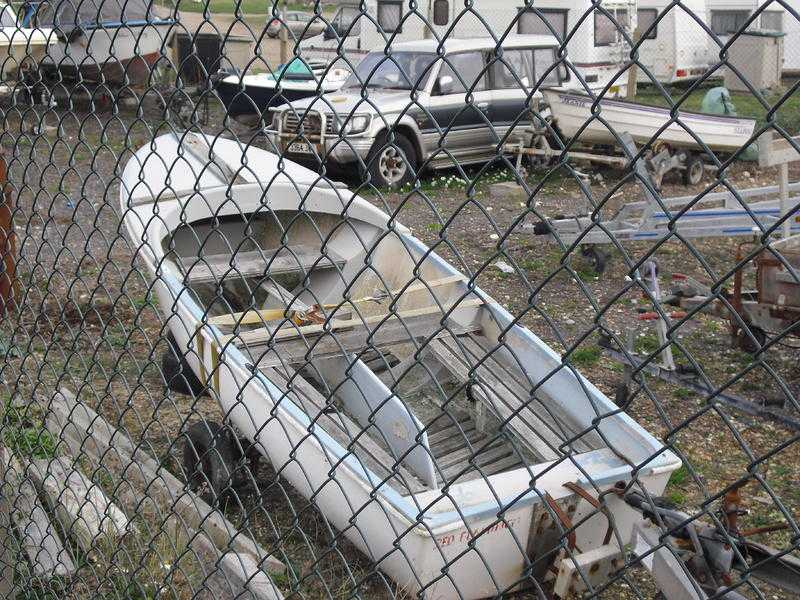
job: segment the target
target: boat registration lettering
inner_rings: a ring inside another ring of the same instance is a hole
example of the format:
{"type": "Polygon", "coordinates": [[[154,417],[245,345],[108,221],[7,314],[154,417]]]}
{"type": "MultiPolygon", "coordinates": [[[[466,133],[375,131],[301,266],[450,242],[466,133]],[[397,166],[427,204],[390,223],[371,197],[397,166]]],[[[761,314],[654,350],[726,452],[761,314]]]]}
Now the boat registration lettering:
{"type": "Polygon", "coordinates": [[[474,538],[479,539],[493,535],[499,532],[516,526],[520,519],[516,517],[497,522],[487,529],[480,528],[475,530],[475,535],[465,528],[457,532],[451,534],[447,534],[436,538],[437,545],[441,547],[456,544],[464,545],[474,538]]]}
{"type": "Polygon", "coordinates": [[[578,107],[582,107],[588,102],[584,99],[576,96],[560,95],[559,99],[562,104],[575,106],[578,107]]]}
{"type": "Polygon", "coordinates": [[[288,147],[288,151],[292,153],[296,153],[311,154],[312,152],[310,144],[303,142],[292,142],[288,147]]]}

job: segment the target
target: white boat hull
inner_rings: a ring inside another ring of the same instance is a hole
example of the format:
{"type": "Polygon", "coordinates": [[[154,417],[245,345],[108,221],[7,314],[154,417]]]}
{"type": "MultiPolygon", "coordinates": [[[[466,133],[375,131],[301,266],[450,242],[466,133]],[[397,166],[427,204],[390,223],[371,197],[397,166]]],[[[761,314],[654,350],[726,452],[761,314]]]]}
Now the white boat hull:
{"type": "Polygon", "coordinates": [[[4,83],[17,78],[20,67],[26,66],[34,70],[48,50],[48,45],[55,40],[50,29],[37,29],[0,27],[0,73],[4,83]]]}
{"type": "Polygon", "coordinates": [[[121,83],[127,81],[132,85],[146,85],[150,77],[153,65],[160,59],[165,57],[170,58],[168,43],[171,30],[174,26],[166,22],[153,25],[90,29],[72,42],[60,42],[50,48],[45,59],[44,66],[59,69],[66,77],[77,77],[79,72],[84,80],[97,81],[103,79],[108,82],[121,83]]]}
{"type": "MultiPolygon", "coordinates": [[[[211,374],[212,389],[222,409],[241,434],[253,441],[286,480],[321,511],[328,520],[401,586],[431,598],[482,598],[517,588],[530,564],[525,554],[542,538],[535,531],[554,527],[544,500],[548,494],[576,521],[595,510],[563,485],[577,480],[594,494],[630,477],[630,464],[649,463],[638,472],[638,481],[653,494],[661,494],[671,472],[681,463],[587,381],[566,368],[544,382],[538,392],[561,403],[570,394],[570,411],[589,429],[597,406],[612,415],[600,427],[615,439],[614,449],[602,448],[577,454],[556,464],[545,462],[463,482],[450,482],[447,497],[435,488],[409,494],[375,474],[302,411],[302,401],[250,365],[243,351],[224,340],[218,327],[202,324],[204,311],[185,291],[181,276],[164,261],[162,245],[142,244],[142,240],[165,240],[179,221],[200,222],[212,204],[220,216],[264,210],[264,193],[260,182],[236,186],[237,203],[226,202],[225,186],[216,181],[208,168],[197,181],[201,162],[172,170],[171,189],[182,190],[195,183],[204,191],[205,203],[165,198],[158,202],[159,219],[152,219],[153,204],[145,202],[147,195],[164,189],[164,168],[175,160],[176,143],[170,135],[155,140],[157,159],[147,146],[124,169],[121,202],[127,229],[151,278],[155,279],[155,293],[179,347],[188,349],[187,359],[193,371],[204,380],[211,374]],[[147,173],[149,192],[138,181],[141,170],[147,173]]],[[[250,147],[247,162],[258,166],[270,186],[266,201],[270,211],[298,209],[338,215],[344,201],[353,226],[387,227],[390,218],[363,200],[330,188],[316,188],[316,194],[305,191],[319,176],[296,165],[286,167],[290,176],[273,180],[278,157],[250,147]]],[[[487,300],[480,309],[483,327],[497,335],[506,328],[505,344],[514,350],[528,376],[535,382],[559,367],[560,358],[528,330],[511,324],[514,318],[480,291],[474,292],[487,300]]],[[[578,545],[583,552],[602,545],[608,526],[605,516],[596,515],[576,529],[578,545]]],[[[639,515],[615,497],[606,498],[624,544],[639,515]]],[[[425,256],[427,249],[402,226],[393,225],[398,242],[416,257],[425,256]]],[[[458,272],[433,253],[424,261],[421,273],[458,276],[458,272]]],[[[218,140],[213,149],[217,156],[235,157],[236,143],[218,140]]]]}
{"type": "Polygon", "coordinates": [[[675,147],[693,148],[699,151],[703,145],[715,151],[735,152],[751,143],[756,121],[752,119],[684,112],[679,113],[679,121],[670,123],[671,115],[669,109],[616,100],[604,99],[599,102],[601,110],[595,119],[592,115],[593,99],[588,96],[543,89],[544,97],[559,130],[567,138],[589,145],[617,144],[617,137],[624,132],[628,132],[638,145],[652,145],[657,141],[675,147]]]}

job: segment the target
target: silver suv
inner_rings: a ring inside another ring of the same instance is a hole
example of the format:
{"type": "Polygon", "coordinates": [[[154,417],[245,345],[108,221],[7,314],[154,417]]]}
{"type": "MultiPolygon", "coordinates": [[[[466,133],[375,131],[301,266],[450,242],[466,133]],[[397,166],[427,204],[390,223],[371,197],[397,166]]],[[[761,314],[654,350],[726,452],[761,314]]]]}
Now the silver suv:
{"type": "Polygon", "coordinates": [[[565,61],[558,61],[558,41],[550,35],[517,35],[506,38],[499,53],[496,40],[490,39],[448,39],[441,54],[436,39],[393,44],[389,57],[383,50],[367,53],[340,90],[273,108],[272,126],[267,132],[276,149],[294,161],[367,169],[374,185],[395,188],[413,180],[419,168],[445,168],[491,160],[497,157],[500,143],[528,141],[532,99],[539,96],[540,87],[562,87],[570,74],[565,61]]]}

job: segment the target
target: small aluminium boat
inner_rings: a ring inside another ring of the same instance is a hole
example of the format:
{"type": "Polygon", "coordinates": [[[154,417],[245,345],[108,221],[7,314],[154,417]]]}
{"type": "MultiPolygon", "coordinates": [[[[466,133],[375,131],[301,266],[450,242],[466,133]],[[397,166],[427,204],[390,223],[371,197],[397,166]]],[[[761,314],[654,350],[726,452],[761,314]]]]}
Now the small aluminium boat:
{"type": "Polygon", "coordinates": [[[227,111],[227,115],[239,120],[250,119],[260,119],[267,116],[271,107],[338,90],[350,74],[349,70],[339,67],[329,67],[329,63],[321,61],[295,59],[285,65],[279,66],[275,73],[263,73],[250,75],[230,74],[226,76],[222,74],[216,78],[215,87],[227,111]]]}
{"type": "Polygon", "coordinates": [[[653,144],[657,140],[672,147],[701,150],[703,144],[714,151],[735,152],[751,143],[756,123],[754,119],[680,111],[678,115],[683,126],[677,122],[670,123],[664,130],[660,131],[671,119],[670,109],[613,99],[603,99],[599,101],[601,120],[592,118],[593,99],[586,95],[550,89],[544,89],[543,93],[544,99],[560,132],[567,138],[589,145],[604,145],[617,143],[611,129],[618,135],[626,131],[637,145],[653,144]]]}
{"type": "Polygon", "coordinates": [[[313,172],[273,154],[229,140],[187,133],[163,135],[140,149],[125,166],[119,197],[126,230],[149,276],[170,329],[191,370],[207,385],[236,431],[256,445],[286,479],[389,576],[405,588],[432,598],[484,598],[515,589],[530,573],[543,579],[562,554],[557,551],[561,538],[569,538],[573,555],[593,552],[594,562],[611,571],[639,516],[614,494],[603,497],[619,537],[610,534],[609,518],[595,511],[596,494],[633,477],[652,494],[660,494],[680,461],[529,330],[517,324],[513,316],[388,215],[341,186],[327,183],[313,172]]]}

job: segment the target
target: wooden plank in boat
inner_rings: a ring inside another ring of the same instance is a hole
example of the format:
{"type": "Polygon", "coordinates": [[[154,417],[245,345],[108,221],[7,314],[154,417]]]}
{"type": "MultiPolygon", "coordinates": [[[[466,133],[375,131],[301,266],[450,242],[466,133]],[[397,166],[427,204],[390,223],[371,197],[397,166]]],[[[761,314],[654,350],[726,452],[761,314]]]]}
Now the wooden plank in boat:
{"type": "Polygon", "coordinates": [[[246,251],[242,252],[204,255],[183,258],[182,262],[187,272],[185,278],[186,284],[215,283],[226,277],[257,277],[318,269],[342,267],[347,261],[331,249],[324,250],[308,245],[298,245],[294,246],[285,246],[275,249],[246,251]]]}
{"type": "MultiPolygon", "coordinates": [[[[441,314],[437,308],[436,314],[425,314],[385,320],[385,314],[376,319],[357,319],[331,323],[331,329],[337,333],[320,338],[311,338],[289,339],[273,344],[260,355],[260,347],[250,347],[250,354],[257,359],[259,368],[308,361],[360,351],[369,346],[376,347],[383,347],[415,341],[429,336],[441,327],[441,314]],[[364,321],[383,322],[378,328],[370,329],[364,321]],[[341,331],[345,322],[352,330],[341,331]]],[[[480,324],[476,320],[466,325],[447,324],[447,330],[455,336],[480,329],[480,324]]],[[[255,340],[264,339],[264,331],[242,332],[235,340],[248,342],[248,347],[255,340]]],[[[286,330],[291,333],[307,328],[301,327],[286,330]]],[[[312,333],[323,333],[318,329],[312,333]]],[[[281,332],[276,332],[276,339],[281,332]]]]}
{"type": "Polygon", "coordinates": [[[330,412],[326,412],[327,402],[326,398],[298,373],[293,372],[288,377],[284,369],[272,368],[259,368],[263,374],[282,389],[297,396],[310,419],[316,423],[344,447],[350,449],[364,466],[380,477],[385,478],[393,470],[397,472],[394,481],[407,489],[411,493],[418,493],[428,489],[411,471],[401,464],[384,448],[368,435],[360,435],[363,429],[340,410],[330,412]]]}
{"type": "MultiPolygon", "coordinates": [[[[291,361],[290,356],[305,356],[313,344],[315,357],[332,350],[336,355],[346,350],[350,352],[368,347],[408,342],[420,337],[425,337],[440,328],[444,313],[452,309],[452,305],[428,307],[389,314],[383,314],[347,319],[334,319],[325,323],[285,329],[273,332],[264,329],[243,332],[224,338],[223,343],[232,340],[238,344],[245,344],[252,349],[260,345],[269,344],[284,360],[276,359],[275,365],[291,361]],[[336,332],[335,336],[318,339],[314,337],[336,332]],[[373,329],[367,327],[372,324],[377,326],[373,329]],[[329,350],[322,349],[330,346],[329,350]]],[[[463,301],[451,312],[446,328],[454,334],[480,330],[477,314],[473,315],[468,324],[457,324],[450,322],[457,317],[463,317],[461,313],[482,306],[484,301],[478,299],[463,301]]]]}
{"type": "MultiPolygon", "coordinates": [[[[442,363],[452,370],[454,375],[463,382],[476,381],[471,391],[481,397],[482,401],[494,409],[501,420],[509,419],[515,407],[521,404],[523,400],[512,395],[496,379],[483,364],[475,368],[475,362],[467,358],[458,348],[453,348],[441,338],[431,341],[430,347],[442,363]],[[471,379],[470,370],[474,368],[475,372],[471,379]]],[[[526,415],[533,420],[532,426],[525,422],[518,416],[510,419],[509,425],[544,461],[555,460],[560,457],[556,449],[562,441],[539,417],[530,412],[526,415]]]]}
{"type": "MultiPolygon", "coordinates": [[[[496,355],[492,354],[488,356],[484,364],[488,373],[496,383],[505,388],[514,396],[518,398],[528,398],[529,394],[528,386],[529,382],[520,371],[515,372],[508,366],[497,360],[496,355]]],[[[532,400],[537,409],[543,411],[542,418],[548,421],[551,429],[557,429],[561,440],[574,438],[580,429],[563,417],[552,413],[545,401],[534,396],[532,400]]],[[[483,359],[490,341],[484,336],[470,332],[462,340],[463,347],[471,354],[473,360],[483,359]]],[[[584,433],[577,439],[571,443],[571,449],[578,452],[586,452],[604,446],[604,442],[601,436],[593,429],[584,433]]]]}

